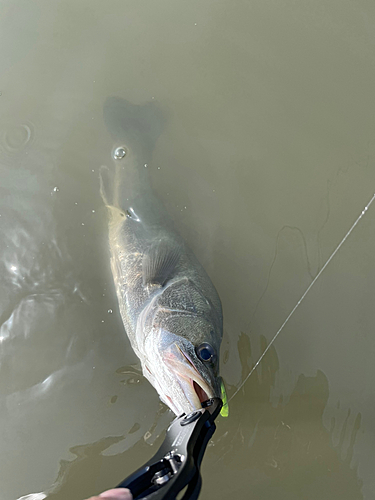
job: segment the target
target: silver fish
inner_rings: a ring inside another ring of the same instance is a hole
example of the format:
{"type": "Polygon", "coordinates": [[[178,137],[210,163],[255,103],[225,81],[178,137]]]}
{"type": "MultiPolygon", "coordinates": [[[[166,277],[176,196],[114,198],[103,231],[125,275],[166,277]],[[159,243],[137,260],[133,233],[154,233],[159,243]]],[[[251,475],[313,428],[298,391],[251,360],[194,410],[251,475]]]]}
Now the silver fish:
{"type": "Polygon", "coordinates": [[[177,415],[190,412],[201,407],[201,403],[211,397],[220,397],[221,391],[219,372],[219,351],[222,338],[222,309],[219,297],[210,279],[205,271],[174,227],[162,204],[154,195],[147,177],[147,164],[151,158],[153,148],[164,121],[154,103],[138,106],[119,98],[109,98],[104,107],[104,118],[110,134],[114,140],[112,155],[113,167],[101,169],[101,194],[109,212],[109,240],[112,273],[117,293],[121,316],[133,349],[141,362],[143,373],[157,391],[161,400],[177,415]]]}

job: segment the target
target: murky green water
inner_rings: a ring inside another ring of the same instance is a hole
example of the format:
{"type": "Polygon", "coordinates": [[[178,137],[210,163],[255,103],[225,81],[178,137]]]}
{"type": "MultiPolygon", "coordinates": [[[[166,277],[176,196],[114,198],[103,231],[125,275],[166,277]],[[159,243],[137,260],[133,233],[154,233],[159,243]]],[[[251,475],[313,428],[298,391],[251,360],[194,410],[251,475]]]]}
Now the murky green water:
{"type": "MultiPolygon", "coordinates": [[[[372,2],[341,0],[307,2],[247,1],[92,1],[2,0],[0,14],[0,394],[0,500],[80,500],[114,485],[154,453],[172,416],[140,373],[138,362],[124,333],[111,277],[106,242],[106,214],[99,195],[98,168],[108,162],[112,144],[101,117],[106,96],[117,95],[138,104],[154,99],[168,118],[150,166],[154,186],[178,227],[211,276],[222,298],[225,316],[225,334],[222,349],[222,373],[231,397],[375,192],[375,8],[372,2]]],[[[374,499],[375,486],[375,410],[373,381],[375,377],[374,297],[375,287],[375,204],[369,208],[307,294],[247,382],[230,403],[230,418],[217,420],[217,430],[204,458],[202,499],[219,499],[374,499]]]]}

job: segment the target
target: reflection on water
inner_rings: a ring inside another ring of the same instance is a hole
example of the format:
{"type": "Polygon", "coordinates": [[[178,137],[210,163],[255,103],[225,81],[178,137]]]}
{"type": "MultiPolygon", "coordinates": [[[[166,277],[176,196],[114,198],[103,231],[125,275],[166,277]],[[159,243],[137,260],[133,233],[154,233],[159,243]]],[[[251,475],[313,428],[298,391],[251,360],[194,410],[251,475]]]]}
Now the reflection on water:
{"type": "MultiPolygon", "coordinates": [[[[218,474],[214,483],[206,486],[202,496],[208,498],[222,498],[233,494],[240,498],[252,497],[261,499],[282,498],[330,499],[335,498],[362,499],[361,488],[362,484],[357,475],[357,468],[352,466],[353,449],[356,437],[360,429],[361,418],[358,414],[353,428],[350,432],[350,443],[344,460],[341,459],[342,447],[347,428],[343,427],[340,441],[336,447],[332,442],[332,430],[327,430],[323,423],[323,415],[329,396],[329,386],[327,378],[319,369],[313,377],[299,376],[287,402],[281,397],[275,405],[271,403],[271,394],[279,368],[279,360],[275,348],[271,347],[259,367],[245,385],[242,391],[232,400],[230,410],[230,422],[221,421],[205,462],[205,472],[209,477],[222,467],[226,472],[224,476],[218,474]]],[[[251,349],[249,338],[242,333],[238,342],[243,378],[250,371],[251,349]]],[[[263,337],[262,350],[268,345],[263,337]]]]}
{"type": "MultiPolygon", "coordinates": [[[[98,171],[109,162],[114,145],[103,124],[103,102],[113,94],[137,104],[157,101],[168,119],[149,166],[154,188],[181,232],[212,278],[223,302],[225,321],[221,369],[231,397],[375,191],[374,99],[375,67],[373,44],[375,13],[373,5],[346,0],[323,2],[217,0],[178,2],[174,0],[94,2],[3,0],[0,23],[0,334],[0,500],[81,499],[114,485],[151,455],[173,415],[160,404],[157,394],[140,373],[139,365],[123,329],[110,271],[105,210],[99,192],[98,171]]],[[[374,361],[375,207],[371,206],[304,300],[239,393],[230,401],[230,418],[221,420],[203,461],[203,498],[319,499],[372,499],[375,490],[374,361]]]]}
{"type": "Polygon", "coordinates": [[[153,454],[162,441],[164,433],[162,432],[171,419],[171,412],[161,405],[154,422],[148,431],[139,439],[140,425],[137,421],[128,432],[128,436],[137,432],[137,438],[134,445],[124,452],[117,452],[115,445],[128,438],[126,436],[108,437],[91,444],[77,446],[70,448],[70,452],[76,458],[61,461],[58,475],[54,483],[48,491],[35,494],[30,500],[39,500],[38,494],[41,498],[47,498],[52,500],[80,499],[117,484],[131,471],[142,465],[145,460],[144,457],[148,457],[153,454]],[[109,448],[113,451],[108,454],[109,448]],[[149,447],[154,446],[155,450],[149,447]]]}
{"type": "MultiPolygon", "coordinates": [[[[343,446],[347,431],[347,419],[341,429],[339,442],[335,445],[332,438],[335,422],[333,418],[331,430],[323,425],[323,415],[329,396],[328,379],[319,369],[313,377],[300,375],[287,403],[282,398],[275,404],[271,403],[271,395],[279,369],[279,360],[275,348],[271,347],[268,354],[238,395],[232,400],[230,420],[221,419],[217,422],[218,428],[209,445],[203,468],[203,477],[216,477],[214,482],[203,481],[202,498],[223,498],[233,494],[240,498],[250,495],[260,499],[281,498],[331,499],[336,498],[359,499],[363,498],[361,491],[362,483],[357,474],[357,467],[352,466],[353,450],[357,434],[361,428],[361,415],[357,415],[349,436],[349,445],[342,460],[343,446]],[[219,469],[225,470],[225,474],[217,475],[219,469]]],[[[127,451],[108,456],[105,452],[127,436],[107,437],[91,444],[72,447],[69,451],[76,457],[71,460],[61,460],[58,476],[50,490],[29,499],[77,500],[118,483],[122,478],[142,464],[144,460],[152,454],[147,437],[153,434],[157,438],[151,445],[159,447],[163,438],[161,431],[172,415],[162,405],[158,415],[151,429],[127,451]],[[158,423],[159,417],[167,413],[167,418],[158,423]]],[[[238,343],[243,378],[251,368],[251,346],[248,336],[241,333],[238,343]]],[[[137,422],[127,434],[137,432],[140,427],[137,422]]],[[[262,349],[267,348],[267,341],[262,337],[262,349]]],[[[228,387],[228,393],[233,392],[236,387],[228,387]]]]}

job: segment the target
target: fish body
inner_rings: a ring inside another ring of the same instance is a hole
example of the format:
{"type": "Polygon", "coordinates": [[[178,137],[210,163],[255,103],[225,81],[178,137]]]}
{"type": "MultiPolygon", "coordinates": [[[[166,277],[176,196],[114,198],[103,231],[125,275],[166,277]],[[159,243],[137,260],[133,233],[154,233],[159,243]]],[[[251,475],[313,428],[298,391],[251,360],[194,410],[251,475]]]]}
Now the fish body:
{"type": "Polygon", "coordinates": [[[102,170],[101,185],[102,197],[109,210],[109,243],[111,258],[111,267],[123,323],[133,349],[141,362],[143,374],[156,389],[162,401],[170,407],[176,415],[190,412],[201,407],[201,402],[212,397],[220,397],[221,391],[219,372],[219,353],[222,336],[222,309],[220,299],[214,286],[203,268],[176,229],[160,201],[154,195],[147,179],[147,164],[150,160],[154,143],[160,131],[160,114],[155,105],[137,106],[117,98],[110,98],[105,105],[104,114],[108,129],[115,142],[113,153],[118,148],[123,148],[124,157],[113,160],[112,175],[108,175],[106,183],[102,170]]]}

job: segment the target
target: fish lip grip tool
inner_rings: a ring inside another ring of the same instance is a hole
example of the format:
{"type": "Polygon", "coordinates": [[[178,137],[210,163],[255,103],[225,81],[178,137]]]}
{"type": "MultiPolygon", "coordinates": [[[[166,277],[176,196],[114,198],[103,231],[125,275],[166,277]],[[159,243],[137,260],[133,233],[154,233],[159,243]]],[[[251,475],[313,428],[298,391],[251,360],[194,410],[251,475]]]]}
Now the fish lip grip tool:
{"type": "Polygon", "coordinates": [[[160,448],[152,458],[118,485],[117,488],[129,488],[132,493],[134,500],[174,500],[180,491],[188,486],[181,500],[196,500],[200,492],[202,482],[200,472],[200,467],[206,447],[216,428],[214,421],[220,412],[223,401],[219,398],[213,398],[202,403],[202,408],[187,415],[183,414],[175,419],[168,428],[165,438],[160,448]]]}

